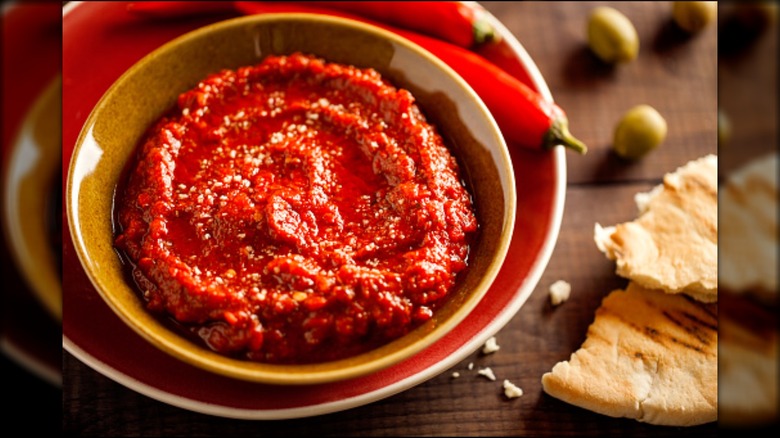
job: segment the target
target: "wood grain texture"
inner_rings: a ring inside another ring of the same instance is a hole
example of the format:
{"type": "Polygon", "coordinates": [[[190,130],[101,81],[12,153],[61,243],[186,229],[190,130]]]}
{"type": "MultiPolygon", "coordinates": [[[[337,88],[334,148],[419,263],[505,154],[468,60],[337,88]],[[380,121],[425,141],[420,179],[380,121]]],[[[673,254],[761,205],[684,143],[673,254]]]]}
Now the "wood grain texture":
{"type": "Polygon", "coordinates": [[[587,50],[584,29],[589,10],[603,2],[484,2],[484,6],[498,17],[525,47],[545,77],[555,99],[569,115],[572,132],[591,147],[586,156],[567,153],[569,187],[560,236],[548,266],[529,301],[497,335],[500,351],[491,355],[474,354],[445,373],[395,396],[347,411],[303,419],[276,421],[241,421],[208,416],[166,405],[134,392],[97,373],[68,354],[64,353],[63,427],[67,434],[84,436],[523,436],[717,436],[716,424],[687,428],[658,427],[623,419],[612,419],[571,406],[542,393],[541,376],[557,362],[565,359],[580,346],[602,298],[613,289],[623,287],[627,282],[614,274],[614,264],[599,253],[592,239],[594,222],[609,225],[633,219],[637,213],[632,196],[659,183],[664,173],[703,155],[716,152],[717,62],[717,30],[712,27],[693,37],[684,35],[671,24],[669,2],[615,3],[633,22],[640,35],[640,56],[631,64],[614,67],[603,65],[587,50]],[[624,111],[641,102],[655,106],[669,123],[669,134],[663,146],[635,164],[619,160],[610,151],[613,128],[624,111]],[[572,298],[557,308],[550,306],[547,288],[559,278],[572,283],[572,298]],[[503,395],[501,380],[508,379],[524,389],[525,395],[509,401],[503,395]],[[476,374],[476,368],[490,366],[498,378],[494,383],[476,374]],[[451,377],[453,370],[462,373],[456,380],[451,377]],[[469,361],[475,364],[473,372],[466,369],[469,361]]]}

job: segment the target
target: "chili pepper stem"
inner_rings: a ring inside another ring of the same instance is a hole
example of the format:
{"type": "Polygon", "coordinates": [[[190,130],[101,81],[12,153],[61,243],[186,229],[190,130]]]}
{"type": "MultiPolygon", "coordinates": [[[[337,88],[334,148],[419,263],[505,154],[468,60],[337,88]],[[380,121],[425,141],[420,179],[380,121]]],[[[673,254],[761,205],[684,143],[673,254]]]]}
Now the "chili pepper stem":
{"type": "Polygon", "coordinates": [[[564,117],[560,117],[555,119],[545,135],[543,141],[543,147],[547,150],[559,145],[562,145],[571,149],[581,154],[585,154],[587,151],[587,146],[582,142],[576,138],[569,132],[567,119],[564,117]]]}
{"type": "Polygon", "coordinates": [[[495,30],[485,18],[475,20],[472,28],[474,41],[477,45],[501,41],[500,35],[495,32],[495,30]]]}

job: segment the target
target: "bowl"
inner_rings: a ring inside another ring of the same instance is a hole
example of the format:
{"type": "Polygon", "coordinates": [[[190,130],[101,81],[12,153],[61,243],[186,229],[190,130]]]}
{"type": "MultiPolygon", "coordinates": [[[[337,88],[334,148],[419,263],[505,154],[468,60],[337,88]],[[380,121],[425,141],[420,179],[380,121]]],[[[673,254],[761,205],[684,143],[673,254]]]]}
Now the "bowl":
{"type": "Polygon", "coordinates": [[[69,166],[66,194],[66,209],[74,247],[87,276],[106,303],[129,327],[164,352],[205,370],[238,379],[273,384],[315,384],[358,377],[387,367],[422,351],[451,330],[470,313],[490,287],[506,255],[514,226],[516,197],[513,170],[504,139],[488,110],[471,88],[449,67],[416,45],[392,33],[350,20],[313,14],[270,14],[226,20],[191,32],[164,45],[135,64],[112,85],[92,111],[80,133],[69,166]],[[472,194],[480,228],[470,250],[469,263],[447,301],[428,322],[396,340],[368,352],[337,361],[300,365],[277,365],[230,358],[187,340],[150,313],[127,278],[121,261],[114,248],[113,213],[114,194],[125,167],[148,128],[175,103],[178,95],[193,87],[210,73],[255,64],[269,54],[286,54],[304,52],[335,62],[363,68],[372,67],[396,86],[410,90],[430,123],[435,124],[456,158],[472,194]]]}

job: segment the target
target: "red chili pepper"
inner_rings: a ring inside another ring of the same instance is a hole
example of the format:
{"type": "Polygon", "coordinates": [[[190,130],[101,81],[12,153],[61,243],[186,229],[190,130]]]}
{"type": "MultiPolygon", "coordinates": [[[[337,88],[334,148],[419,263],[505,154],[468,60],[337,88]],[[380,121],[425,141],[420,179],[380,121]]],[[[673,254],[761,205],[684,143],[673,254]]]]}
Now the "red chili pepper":
{"type": "Polygon", "coordinates": [[[582,154],[587,153],[587,147],[580,141],[571,135],[568,129],[568,120],[563,110],[555,104],[548,101],[525,84],[479,55],[468,50],[443,41],[337,11],[332,11],[309,7],[296,3],[269,3],[236,1],[236,6],[242,13],[249,14],[280,12],[300,12],[325,13],[365,22],[398,34],[416,43],[438,57],[456,71],[478,94],[491,112],[507,141],[513,144],[534,149],[549,149],[558,145],[566,146],[582,154]]]}
{"type": "Polygon", "coordinates": [[[303,12],[327,14],[364,22],[396,33],[416,43],[438,57],[456,71],[475,91],[490,110],[508,142],[516,145],[534,149],[548,149],[561,144],[583,154],[587,151],[586,146],[568,132],[568,121],[564,111],[554,103],[549,102],[524,83],[475,53],[447,42],[409,31],[397,29],[390,26],[340,11],[312,7],[313,2],[299,3],[235,1],[232,5],[240,12],[246,14],[256,14],[286,12],[303,12]]]}
{"type": "Polygon", "coordinates": [[[465,48],[470,48],[483,43],[495,41],[497,37],[495,30],[486,18],[483,10],[479,5],[469,6],[462,2],[446,1],[427,1],[402,3],[390,1],[317,1],[315,2],[301,2],[302,5],[333,9],[350,13],[435,37],[465,48]]]}
{"type": "MultiPolygon", "coordinates": [[[[497,41],[499,36],[487,18],[484,9],[477,4],[469,5],[462,2],[444,1],[427,1],[402,3],[390,1],[305,1],[297,3],[303,7],[323,8],[350,13],[435,37],[465,48],[471,48],[483,43],[497,41]]],[[[145,18],[158,19],[169,19],[236,11],[235,2],[231,1],[142,1],[128,3],[126,7],[128,12],[145,18]]],[[[258,8],[275,7],[274,2],[254,2],[258,8]]]]}
{"type": "Polygon", "coordinates": [[[568,129],[568,120],[564,111],[554,103],[545,99],[527,85],[494,64],[477,54],[442,41],[402,31],[396,32],[431,52],[455,70],[474,90],[488,107],[508,142],[526,147],[549,149],[558,145],[566,146],[582,154],[587,153],[587,147],[580,141],[571,135],[568,129]]]}

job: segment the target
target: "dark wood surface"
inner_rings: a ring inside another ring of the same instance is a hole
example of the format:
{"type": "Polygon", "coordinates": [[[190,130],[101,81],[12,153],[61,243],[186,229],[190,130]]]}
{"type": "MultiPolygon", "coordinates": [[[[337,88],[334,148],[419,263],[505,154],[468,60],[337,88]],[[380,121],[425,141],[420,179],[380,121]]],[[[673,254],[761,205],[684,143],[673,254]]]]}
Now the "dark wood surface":
{"type": "Polygon", "coordinates": [[[347,411],[303,419],[276,421],[243,421],[203,415],[161,403],[121,386],[65,353],[63,363],[63,427],[67,434],[87,436],[401,436],[405,435],[478,436],[627,436],[716,436],[715,424],[686,428],[652,426],[625,419],[614,419],[571,406],[542,393],[541,376],[579,347],[603,295],[627,283],[614,274],[614,265],[596,249],[592,239],[594,223],[609,225],[635,218],[634,193],[652,188],[665,174],[690,160],[717,151],[717,28],[713,26],[690,38],[671,23],[670,3],[620,3],[615,6],[632,20],[640,36],[640,57],[630,64],[612,67],[600,63],[586,48],[585,29],[588,12],[600,2],[512,3],[484,2],[484,6],[500,19],[525,47],[543,74],[557,102],[568,112],[572,132],[591,147],[586,156],[567,153],[568,183],[565,211],[559,238],[549,265],[529,301],[497,335],[500,351],[487,357],[477,353],[437,377],[397,395],[347,411]],[[610,151],[613,128],[626,109],[641,103],[653,105],[666,119],[670,130],[664,145],[637,163],[618,160],[610,151]],[[560,278],[572,284],[571,298],[558,308],[550,307],[547,287],[560,278]],[[468,362],[492,368],[500,380],[492,382],[465,371],[468,362]],[[525,395],[509,401],[502,395],[501,380],[507,378],[523,388],[525,395]],[[451,379],[452,370],[463,374],[457,379],[451,379]]]}

